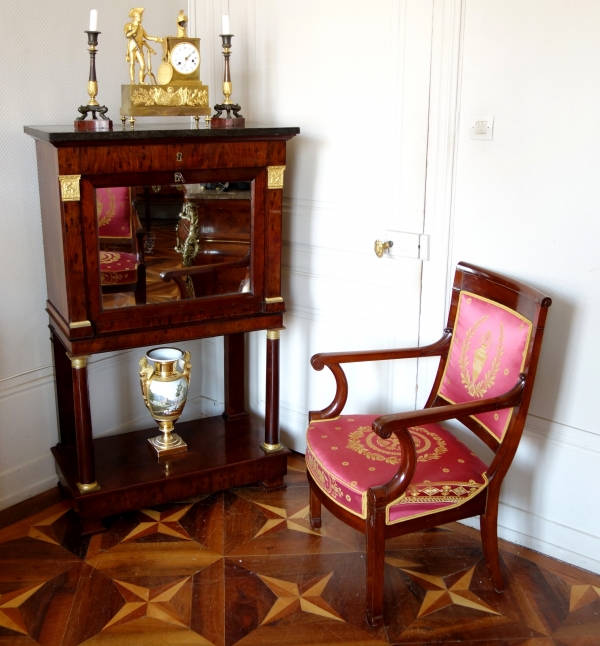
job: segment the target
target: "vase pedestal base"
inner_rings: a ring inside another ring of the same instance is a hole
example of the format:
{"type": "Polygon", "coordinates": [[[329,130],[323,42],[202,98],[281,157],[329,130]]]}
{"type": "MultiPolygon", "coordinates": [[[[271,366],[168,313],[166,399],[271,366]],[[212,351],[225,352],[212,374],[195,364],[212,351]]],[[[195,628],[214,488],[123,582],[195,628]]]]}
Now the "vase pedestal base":
{"type": "Polygon", "coordinates": [[[170,433],[167,441],[163,436],[159,436],[148,439],[149,444],[151,448],[151,451],[155,452],[158,458],[165,456],[181,453],[187,451],[187,445],[177,433],[170,433]]]}

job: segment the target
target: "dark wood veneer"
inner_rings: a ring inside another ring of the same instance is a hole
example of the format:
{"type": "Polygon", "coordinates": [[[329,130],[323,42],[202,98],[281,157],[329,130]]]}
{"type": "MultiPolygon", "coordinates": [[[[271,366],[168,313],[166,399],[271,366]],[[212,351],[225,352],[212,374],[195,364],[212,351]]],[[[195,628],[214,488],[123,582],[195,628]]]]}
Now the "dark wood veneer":
{"type": "Polygon", "coordinates": [[[244,334],[251,331],[283,329],[284,302],[266,302],[280,295],[282,190],[267,188],[267,167],[285,165],[285,142],[300,132],[297,127],[252,127],[214,131],[186,127],[153,125],[113,131],[75,132],[69,127],[53,126],[26,127],[24,131],[36,140],[50,321],[57,379],[57,397],[61,441],[53,450],[64,486],[84,522],[84,533],[102,532],[101,517],[126,510],[258,481],[268,488],[281,487],[286,469],[286,450],[268,455],[260,448],[261,441],[277,445],[279,434],[279,338],[268,339],[266,427],[251,419],[244,407],[244,334]],[[95,191],[96,187],[168,185],[178,181],[188,183],[227,182],[251,182],[250,246],[251,292],[103,310],[98,255],[95,191]],[[159,462],[148,450],[147,438],[159,434],[156,426],[140,432],[93,440],[86,367],[71,368],[66,352],[75,357],[152,345],[162,345],[225,334],[225,416],[176,425],[191,449],[187,453],[159,462]],[[60,193],[59,176],[80,175],[80,201],[63,201],[60,193]],[[81,494],[76,483],[91,484],[97,480],[101,489],[81,494]]]}

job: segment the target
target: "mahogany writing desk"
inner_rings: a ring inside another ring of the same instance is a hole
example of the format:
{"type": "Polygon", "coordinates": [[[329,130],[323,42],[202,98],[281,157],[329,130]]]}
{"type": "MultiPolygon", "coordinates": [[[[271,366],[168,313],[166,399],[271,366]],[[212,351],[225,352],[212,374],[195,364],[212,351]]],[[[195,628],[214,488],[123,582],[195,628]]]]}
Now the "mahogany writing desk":
{"type": "Polygon", "coordinates": [[[287,141],[300,131],[294,127],[251,127],[227,130],[202,130],[179,126],[136,126],[135,130],[75,133],[70,126],[25,127],[25,132],[36,140],[50,324],[54,355],[60,438],[53,450],[60,480],[81,519],[85,534],[103,531],[101,517],[258,481],[268,488],[282,487],[288,450],[279,443],[279,332],[283,327],[284,302],[281,296],[281,221],[283,176],[287,141]],[[188,444],[188,452],[159,460],[148,448],[147,438],[157,435],[157,426],[150,417],[147,430],[93,439],[87,380],[87,359],[91,354],[161,344],[224,335],[225,402],[222,416],[177,423],[176,430],[188,444]],[[265,422],[253,419],[244,408],[244,333],[267,330],[267,382],[265,422]],[[180,216],[151,219],[155,248],[133,254],[132,245],[144,235],[140,222],[149,221],[142,195],[166,194],[180,216]],[[118,224],[124,208],[130,224],[118,224]],[[103,235],[112,226],[111,236],[103,235]]]}

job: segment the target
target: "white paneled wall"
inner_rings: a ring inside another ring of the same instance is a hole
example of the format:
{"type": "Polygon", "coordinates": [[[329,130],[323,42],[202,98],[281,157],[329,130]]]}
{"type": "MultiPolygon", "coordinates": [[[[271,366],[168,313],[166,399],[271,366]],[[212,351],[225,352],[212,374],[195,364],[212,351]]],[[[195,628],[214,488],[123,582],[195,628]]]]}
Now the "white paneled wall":
{"type": "Polygon", "coordinates": [[[597,117],[600,104],[599,41],[600,4],[594,0],[566,3],[559,0],[466,0],[462,79],[453,235],[453,260],[467,259],[532,283],[552,296],[538,374],[525,435],[504,487],[500,517],[501,536],[600,573],[600,516],[595,492],[600,471],[600,424],[597,412],[599,345],[597,338],[600,319],[600,124],[597,117]],[[494,141],[469,140],[469,116],[476,114],[495,114],[494,141]]]}
{"type": "MultiPolygon", "coordinates": [[[[421,262],[410,258],[376,259],[372,244],[389,229],[422,234],[423,228],[433,2],[378,0],[373,2],[256,0],[244,3],[230,2],[233,15],[239,5],[246,6],[247,37],[248,116],[253,120],[301,127],[301,134],[289,143],[283,211],[284,243],[282,288],[287,310],[281,344],[281,414],[283,442],[303,452],[308,410],[325,407],[333,397],[335,383],[327,370],[317,374],[309,365],[310,356],[319,351],[348,350],[418,344],[421,262]]],[[[350,395],[346,409],[377,412],[415,407],[416,362],[349,366],[350,395]]],[[[251,349],[252,365],[255,371],[250,394],[251,407],[258,413],[264,408],[264,335],[254,335],[251,349]]]]}

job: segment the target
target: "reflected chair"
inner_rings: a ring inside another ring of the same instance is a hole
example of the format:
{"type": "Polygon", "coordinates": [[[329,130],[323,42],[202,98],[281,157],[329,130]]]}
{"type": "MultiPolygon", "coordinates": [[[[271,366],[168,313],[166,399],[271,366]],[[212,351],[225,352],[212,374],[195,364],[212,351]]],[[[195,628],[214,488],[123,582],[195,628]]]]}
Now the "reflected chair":
{"type": "Polygon", "coordinates": [[[161,272],[161,279],[166,282],[174,281],[178,287],[180,299],[206,297],[247,292],[250,288],[250,232],[251,210],[250,191],[234,191],[230,194],[224,194],[219,190],[204,189],[192,193],[193,185],[185,185],[186,195],[177,228],[177,243],[175,249],[182,254],[182,268],[161,272]]]}
{"type": "Polygon", "coordinates": [[[447,327],[439,341],[431,345],[407,349],[317,354],[310,359],[314,369],[321,370],[326,366],[334,373],[337,389],[333,401],[325,410],[309,412],[306,459],[310,489],[310,516],[312,529],[321,527],[321,504],[344,523],[366,534],[367,620],[373,626],[383,622],[383,600],[385,540],[479,514],[484,557],[496,591],[503,589],[498,550],[497,522],[500,487],[517,449],[522,434],[531,397],[548,307],[552,300],[531,287],[475,266],[460,262],[456,270],[447,327]],[[423,410],[389,415],[341,415],[348,396],[348,382],[340,364],[368,361],[439,356],[439,365],[431,393],[423,410]],[[457,420],[496,454],[488,466],[450,431],[439,423],[445,420],[457,420]]]}
{"type": "Polygon", "coordinates": [[[250,253],[249,249],[243,257],[233,260],[223,260],[224,256],[213,255],[203,257],[211,260],[207,264],[185,267],[181,269],[165,271],[160,274],[162,280],[166,282],[173,281],[178,287],[180,299],[184,299],[248,292],[250,285],[250,253]]]}
{"type": "Polygon", "coordinates": [[[100,267],[102,293],[134,292],[136,305],[146,304],[146,276],[144,256],[144,230],[132,205],[129,187],[96,188],[96,196],[98,231],[100,247],[100,267]]]}

